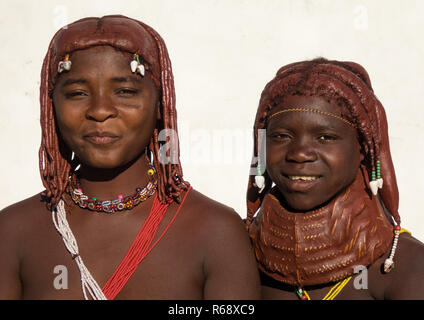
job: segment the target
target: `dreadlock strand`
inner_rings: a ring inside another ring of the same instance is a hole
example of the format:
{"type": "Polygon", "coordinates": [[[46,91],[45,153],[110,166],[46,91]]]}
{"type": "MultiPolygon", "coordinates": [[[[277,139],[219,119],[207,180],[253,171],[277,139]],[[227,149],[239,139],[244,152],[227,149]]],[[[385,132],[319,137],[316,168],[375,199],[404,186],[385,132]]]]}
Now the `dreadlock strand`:
{"type": "MultiPolygon", "coordinates": [[[[163,105],[163,118],[164,128],[168,128],[173,130],[173,133],[177,134],[175,99],[175,90],[173,84],[173,79],[171,65],[166,48],[162,39],[157,32],[148,26],[145,26],[146,30],[152,35],[156,42],[159,50],[159,56],[161,68],[161,79],[163,95],[162,97],[163,105]]],[[[166,185],[171,186],[179,193],[181,189],[175,189],[176,184],[173,182],[174,176],[173,178],[174,172],[173,167],[175,166],[179,169],[176,171],[181,173],[180,180],[182,176],[182,169],[179,160],[179,146],[178,139],[173,137],[171,144],[172,147],[170,152],[171,162],[165,167],[166,181],[166,185]],[[177,161],[177,165],[173,163],[177,161]]]]}

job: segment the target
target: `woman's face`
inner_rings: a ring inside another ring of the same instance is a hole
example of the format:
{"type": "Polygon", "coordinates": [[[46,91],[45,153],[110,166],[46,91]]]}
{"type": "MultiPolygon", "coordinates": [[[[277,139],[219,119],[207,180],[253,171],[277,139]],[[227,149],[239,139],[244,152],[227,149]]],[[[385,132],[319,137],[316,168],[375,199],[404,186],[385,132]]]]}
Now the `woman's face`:
{"type": "MultiPolygon", "coordinates": [[[[306,211],[317,208],[335,197],[353,182],[357,174],[360,164],[363,159],[355,128],[338,118],[313,112],[293,111],[278,114],[270,118],[267,128],[266,151],[266,169],[270,177],[278,188],[286,204],[295,211],[306,211]]],[[[337,115],[341,115],[340,107],[332,105],[322,98],[316,97],[290,96],[281,105],[271,111],[271,115],[279,111],[290,108],[308,108],[331,113],[337,115]]]]}
{"type": "Polygon", "coordinates": [[[158,112],[158,93],[153,81],[147,76],[143,77],[136,73],[131,73],[130,64],[132,58],[130,54],[119,51],[109,46],[99,46],[77,51],[71,55],[72,66],[70,71],[64,72],[58,77],[53,94],[53,100],[58,128],[65,143],[72,150],[82,163],[91,167],[108,169],[115,168],[125,165],[139,156],[148,144],[155,126],[158,112]]]}

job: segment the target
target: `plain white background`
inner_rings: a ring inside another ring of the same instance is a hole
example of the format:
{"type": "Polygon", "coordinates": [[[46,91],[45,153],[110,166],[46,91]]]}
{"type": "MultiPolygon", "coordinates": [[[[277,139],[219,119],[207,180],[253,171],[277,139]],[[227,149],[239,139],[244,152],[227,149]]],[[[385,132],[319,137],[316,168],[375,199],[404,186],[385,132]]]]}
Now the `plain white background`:
{"type": "Polygon", "coordinates": [[[424,191],[423,183],[424,171],[422,163],[424,140],[422,101],[424,66],[424,43],[421,39],[424,29],[424,1],[376,1],[236,0],[200,0],[110,1],[62,0],[24,1],[1,0],[0,5],[0,68],[0,123],[2,156],[0,160],[0,209],[42,191],[38,168],[38,151],[40,140],[39,113],[39,79],[42,62],[51,38],[57,29],[82,17],[120,13],[141,20],[156,29],[165,40],[174,69],[183,168],[185,177],[199,191],[235,209],[244,218],[246,214],[245,196],[252,146],[252,127],[261,91],[280,66],[293,62],[323,56],[331,59],[355,61],[363,65],[369,73],[375,92],[385,107],[388,118],[392,153],[400,191],[400,212],[404,227],[412,231],[414,236],[424,242],[424,217],[420,206],[424,191]]]}

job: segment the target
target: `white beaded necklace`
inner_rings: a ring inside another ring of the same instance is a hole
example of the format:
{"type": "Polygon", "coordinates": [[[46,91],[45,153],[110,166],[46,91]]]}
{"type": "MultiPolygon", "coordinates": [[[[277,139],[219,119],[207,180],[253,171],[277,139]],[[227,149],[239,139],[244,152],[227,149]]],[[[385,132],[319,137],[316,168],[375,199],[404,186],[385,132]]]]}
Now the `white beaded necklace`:
{"type": "Polygon", "coordinates": [[[67,249],[71,254],[73,259],[76,261],[81,277],[81,281],[83,293],[86,300],[90,300],[87,294],[87,290],[93,300],[107,300],[100,287],[84,264],[82,259],[79,253],[78,245],[66,218],[66,212],[64,202],[61,198],[58,204],[56,210],[52,209],[52,216],[53,222],[57,230],[61,235],[64,243],[67,249]]]}

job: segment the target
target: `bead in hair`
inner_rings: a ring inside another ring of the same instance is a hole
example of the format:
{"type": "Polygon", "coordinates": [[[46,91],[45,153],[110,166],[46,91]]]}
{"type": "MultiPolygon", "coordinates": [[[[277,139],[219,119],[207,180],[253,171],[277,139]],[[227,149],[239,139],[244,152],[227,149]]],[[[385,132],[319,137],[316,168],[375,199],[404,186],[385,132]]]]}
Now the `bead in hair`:
{"type": "Polygon", "coordinates": [[[69,59],[69,54],[66,54],[64,61],[60,61],[58,64],[58,73],[62,73],[64,71],[69,71],[71,69],[72,63],[69,59]]]}
{"type": "Polygon", "coordinates": [[[130,65],[132,73],[138,73],[142,76],[146,75],[145,74],[145,69],[144,65],[140,62],[140,59],[138,54],[134,54],[134,60],[131,61],[130,65]]]}

